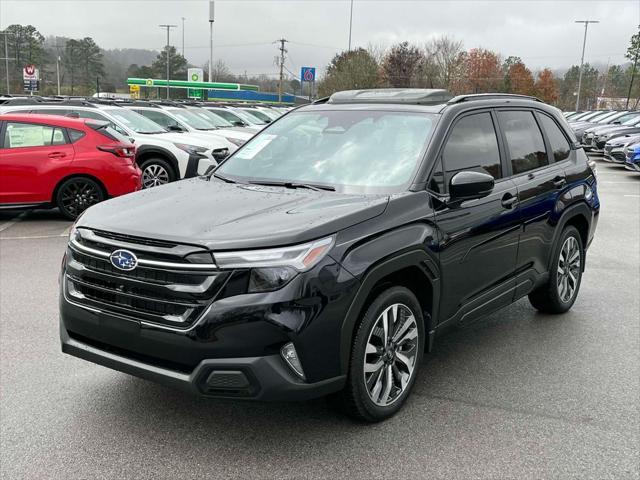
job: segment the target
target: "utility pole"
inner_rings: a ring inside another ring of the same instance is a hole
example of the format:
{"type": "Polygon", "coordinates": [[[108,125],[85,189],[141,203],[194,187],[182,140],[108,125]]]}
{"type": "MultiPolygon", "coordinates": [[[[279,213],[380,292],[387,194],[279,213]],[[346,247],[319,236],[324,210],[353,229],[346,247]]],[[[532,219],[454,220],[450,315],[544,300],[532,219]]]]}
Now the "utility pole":
{"type": "Polygon", "coordinates": [[[6,94],[9,95],[10,93],[9,67],[8,46],[8,38],[9,32],[0,32],[0,35],[4,35],[4,50],[5,52],[4,57],[5,63],[6,83],[6,94]]]}
{"type": "Polygon", "coordinates": [[[213,82],[212,76],[213,52],[213,34],[214,12],[214,1],[210,0],[209,5],[209,15],[210,37],[210,46],[208,72],[208,81],[213,82]]]}
{"type": "Polygon", "coordinates": [[[170,42],[170,28],[177,28],[177,25],[162,24],[158,26],[166,29],[167,34],[166,53],[166,78],[167,82],[166,91],[166,98],[170,100],[170,89],[169,85],[170,75],[170,54],[169,50],[170,42]]]}
{"type": "MultiPolygon", "coordinates": [[[[629,105],[632,88],[634,81],[636,70],[636,69],[638,62],[638,54],[640,51],[640,47],[636,48],[636,52],[632,70],[632,74],[629,87],[628,92],[625,109],[628,109],[629,105]]],[[[637,107],[637,103],[636,101],[636,105],[637,107]]]]}
{"type": "Polygon", "coordinates": [[[350,53],[351,49],[352,31],[353,6],[353,0],[351,0],[350,5],[350,12],[349,31],[349,37],[348,50],[350,53]]]}
{"type": "Polygon", "coordinates": [[[61,59],[60,55],[57,55],[56,62],[56,67],[57,87],[57,95],[59,96],[61,95],[60,80],[60,72],[59,68],[61,59]]]}
{"type": "Polygon", "coordinates": [[[599,23],[599,21],[593,20],[579,20],[574,23],[583,23],[585,28],[584,33],[581,61],[579,73],[578,88],[577,92],[576,105],[575,110],[578,111],[579,109],[580,98],[583,69],[584,58],[586,43],[588,27],[589,23],[599,23]]]}
{"type": "Polygon", "coordinates": [[[288,42],[286,39],[282,38],[277,41],[280,43],[279,51],[280,49],[279,73],[278,96],[278,102],[282,102],[283,84],[283,73],[285,57],[285,53],[288,51],[285,48],[285,43],[288,42]]]}
{"type": "Polygon", "coordinates": [[[185,17],[181,17],[182,23],[182,56],[185,57],[185,22],[186,18],[185,17]]]}

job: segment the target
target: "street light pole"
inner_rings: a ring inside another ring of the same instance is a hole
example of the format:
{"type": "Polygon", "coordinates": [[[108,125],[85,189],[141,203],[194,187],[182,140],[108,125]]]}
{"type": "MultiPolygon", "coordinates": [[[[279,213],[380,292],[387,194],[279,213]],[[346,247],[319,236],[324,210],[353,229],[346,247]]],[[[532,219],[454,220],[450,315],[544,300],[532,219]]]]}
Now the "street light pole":
{"type": "Polygon", "coordinates": [[[586,44],[588,25],[591,23],[599,23],[599,21],[593,20],[579,20],[574,23],[584,23],[584,35],[582,51],[581,61],[579,73],[578,87],[577,92],[576,105],[575,110],[578,111],[579,109],[580,98],[583,69],[584,57],[586,44]]]}
{"type": "Polygon", "coordinates": [[[210,46],[209,44],[210,50],[209,54],[208,75],[208,81],[213,82],[212,76],[213,50],[213,34],[214,12],[214,1],[210,0],[209,5],[209,15],[210,37],[210,46]]]}
{"type": "Polygon", "coordinates": [[[349,31],[349,36],[348,51],[351,51],[352,30],[353,7],[353,0],[351,0],[350,5],[350,12],[349,31]]]}
{"type": "Polygon", "coordinates": [[[8,42],[7,38],[9,34],[9,33],[5,31],[6,32],[0,32],[0,35],[4,35],[4,49],[5,53],[4,58],[5,62],[6,84],[6,94],[9,95],[10,93],[9,69],[8,42]]]}
{"type": "Polygon", "coordinates": [[[170,75],[170,54],[169,50],[170,42],[170,28],[177,28],[177,25],[161,24],[160,27],[162,28],[166,28],[167,33],[166,54],[166,78],[167,82],[166,91],[166,98],[170,100],[170,89],[169,85],[170,75]]]}
{"type": "Polygon", "coordinates": [[[182,55],[184,58],[185,54],[185,22],[186,18],[185,17],[181,17],[182,23],[182,55]]]}

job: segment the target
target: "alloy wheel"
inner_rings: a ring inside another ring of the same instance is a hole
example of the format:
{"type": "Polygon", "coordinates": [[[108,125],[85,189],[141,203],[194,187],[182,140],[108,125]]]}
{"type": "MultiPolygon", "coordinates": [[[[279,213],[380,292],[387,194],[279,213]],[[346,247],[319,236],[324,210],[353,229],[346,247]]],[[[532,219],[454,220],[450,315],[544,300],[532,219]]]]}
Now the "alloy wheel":
{"type": "Polygon", "coordinates": [[[418,329],[414,314],[407,306],[398,303],[390,306],[384,310],[376,320],[369,335],[366,346],[364,362],[364,381],[369,398],[378,406],[388,406],[398,400],[409,384],[414,372],[418,351],[418,329]]]}
{"type": "Polygon", "coordinates": [[[149,188],[169,183],[169,173],[162,165],[156,164],[150,164],[144,168],[142,176],[142,188],[149,188]]]}
{"type": "Polygon", "coordinates": [[[60,205],[70,216],[75,217],[91,206],[97,203],[101,200],[101,193],[95,183],[87,180],[80,180],[80,179],[69,183],[63,187],[60,198],[61,198],[60,205]]]}
{"type": "Polygon", "coordinates": [[[580,275],[581,263],[581,254],[579,245],[577,239],[573,236],[567,237],[562,246],[559,257],[557,269],[557,282],[558,296],[562,302],[567,303],[572,299],[578,287],[578,283],[580,275]]]}

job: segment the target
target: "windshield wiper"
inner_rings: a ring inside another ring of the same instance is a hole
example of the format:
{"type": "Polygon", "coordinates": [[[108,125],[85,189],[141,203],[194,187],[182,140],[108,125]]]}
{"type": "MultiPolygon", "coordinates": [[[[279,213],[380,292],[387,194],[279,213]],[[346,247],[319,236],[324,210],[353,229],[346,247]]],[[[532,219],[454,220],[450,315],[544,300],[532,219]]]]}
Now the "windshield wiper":
{"type": "Polygon", "coordinates": [[[327,185],[304,183],[281,181],[252,181],[248,183],[259,185],[270,186],[282,186],[286,188],[305,188],[310,189],[316,191],[335,191],[335,187],[327,185]]]}
{"type": "Polygon", "coordinates": [[[213,172],[212,175],[209,176],[210,179],[212,176],[221,180],[228,183],[241,183],[234,180],[232,179],[224,176],[218,173],[213,172]]]}

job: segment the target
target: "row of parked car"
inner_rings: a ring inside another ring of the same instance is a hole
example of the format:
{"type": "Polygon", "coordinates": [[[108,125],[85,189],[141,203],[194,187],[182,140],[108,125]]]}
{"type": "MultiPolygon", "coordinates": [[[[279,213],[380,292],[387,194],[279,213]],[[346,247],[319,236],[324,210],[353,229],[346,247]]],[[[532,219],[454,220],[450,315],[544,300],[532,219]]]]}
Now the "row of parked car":
{"type": "Polygon", "coordinates": [[[624,165],[626,169],[636,172],[640,172],[640,111],[596,110],[598,111],[574,112],[565,112],[564,115],[579,141],[585,150],[598,154],[603,154],[603,159],[608,162],[624,165]]]}
{"type": "Polygon", "coordinates": [[[265,126],[290,109],[284,107],[243,104],[219,104],[182,101],[132,101],[77,97],[7,97],[0,97],[0,208],[58,207],[64,216],[73,218],[90,206],[106,198],[121,195],[142,188],[147,188],[202,174],[234,151],[265,126]]]}

